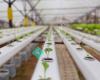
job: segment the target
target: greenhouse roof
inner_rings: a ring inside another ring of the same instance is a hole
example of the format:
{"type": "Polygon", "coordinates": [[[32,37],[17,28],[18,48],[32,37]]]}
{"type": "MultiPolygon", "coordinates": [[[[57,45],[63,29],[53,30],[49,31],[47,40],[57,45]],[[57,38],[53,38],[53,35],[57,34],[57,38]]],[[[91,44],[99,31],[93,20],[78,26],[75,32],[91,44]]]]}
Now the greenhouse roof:
{"type": "MultiPolygon", "coordinates": [[[[57,20],[61,21],[63,20],[67,20],[68,22],[72,22],[79,17],[85,15],[85,14],[99,6],[100,6],[100,0],[20,0],[16,0],[13,5],[12,8],[13,6],[13,13],[14,17],[13,22],[16,24],[22,23],[20,22],[22,21],[24,17],[23,14],[25,14],[25,10],[27,14],[28,12],[29,17],[30,15],[31,17],[32,13],[35,19],[36,14],[33,14],[32,12],[32,7],[34,7],[39,14],[43,21],[43,22],[48,23],[52,23],[57,21],[57,20]],[[26,3],[24,2],[26,1],[26,3]]],[[[7,3],[6,3],[2,0],[0,0],[0,20],[8,21],[7,20],[7,7],[8,7],[7,3]]]]}

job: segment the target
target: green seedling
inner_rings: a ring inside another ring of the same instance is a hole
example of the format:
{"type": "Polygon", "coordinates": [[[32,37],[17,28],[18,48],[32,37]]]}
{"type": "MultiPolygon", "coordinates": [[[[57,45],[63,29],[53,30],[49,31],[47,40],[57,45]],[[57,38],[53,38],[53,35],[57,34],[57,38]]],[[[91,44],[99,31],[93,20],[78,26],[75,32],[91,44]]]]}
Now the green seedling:
{"type": "Polygon", "coordinates": [[[45,52],[47,56],[48,59],[49,57],[49,53],[53,50],[50,48],[45,48],[45,52]]]}
{"type": "Polygon", "coordinates": [[[46,73],[49,67],[49,66],[48,62],[44,61],[42,63],[44,70],[44,78],[46,78],[46,73]]]}
{"type": "Polygon", "coordinates": [[[48,62],[44,61],[42,61],[42,64],[44,71],[43,77],[39,77],[41,78],[38,80],[51,80],[51,79],[46,77],[47,69],[48,71],[49,66],[48,62]]]}
{"type": "Polygon", "coordinates": [[[17,36],[16,36],[16,41],[21,41],[19,40],[23,37],[17,36]]]}

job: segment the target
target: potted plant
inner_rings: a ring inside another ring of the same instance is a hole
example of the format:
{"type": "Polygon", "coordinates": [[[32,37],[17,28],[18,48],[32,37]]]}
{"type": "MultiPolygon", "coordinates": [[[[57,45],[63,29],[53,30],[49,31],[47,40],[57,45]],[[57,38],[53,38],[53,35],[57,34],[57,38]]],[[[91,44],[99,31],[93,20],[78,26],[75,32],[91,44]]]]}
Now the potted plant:
{"type": "Polygon", "coordinates": [[[53,59],[49,57],[49,53],[53,50],[50,48],[45,48],[45,50],[44,50],[47,56],[47,57],[43,59],[49,61],[53,60],[53,59]]]}
{"type": "Polygon", "coordinates": [[[51,80],[51,78],[49,76],[47,79],[46,74],[46,73],[49,67],[49,66],[48,62],[44,61],[42,61],[42,65],[44,69],[44,73],[43,76],[44,74],[43,78],[41,75],[39,80],[51,80]]]}

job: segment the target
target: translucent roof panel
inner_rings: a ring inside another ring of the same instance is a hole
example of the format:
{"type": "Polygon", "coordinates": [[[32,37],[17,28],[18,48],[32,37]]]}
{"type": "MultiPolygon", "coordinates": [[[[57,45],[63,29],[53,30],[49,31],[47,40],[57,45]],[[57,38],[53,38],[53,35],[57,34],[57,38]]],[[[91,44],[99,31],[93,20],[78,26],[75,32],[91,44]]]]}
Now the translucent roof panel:
{"type": "MultiPolygon", "coordinates": [[[[65,18],[67,19],[65,20],[72,22],[79,17],[86,14],[88,12],[94,9],[95,7],[100,6],[100,0],[29,0],[31,3],[33,7],[35,4],[35,7],[37,11],[40,15],[40,16],[45,23],[51,23],[55,21],[56,22],[55,18],[56,19],[60,19],[58,20],[65,18]]],[[[8,5],[2,0],[0,0],[0,20],[4,20],[7,21],[7,9],[8,5]]],[[[16,24],[22,23],[20,22],[22,21],[24,16],[13,6],[13,13],[14,17],[13,22],[16,24]]],[[[14,4],[18,9],[24,13],[24,1],[26,0],[16,0],[16,2],[14,4]]],[[[27,11],[28,13],[31,8],[29,4],[27,2],[26,9],[27,7],[27,11]]],[[[29,15],[31,15],[30,13],[29,15]]]]}
{"type": "Polygon", "coordinates": [[[67,19],[72,22],[74,20],[80,16],[81,16],[94,9],[95,7],[100,5],[100,1],[98,0],[90,0],[92,1],[88,0],[41,0],[41,2],[37,5],[36,9],[40,12],[41,12],[41,16],[45,22],[48,22],[53,20],[53,18],[57,17],[61,17],[61,16],[66,18],[67,19]]]}

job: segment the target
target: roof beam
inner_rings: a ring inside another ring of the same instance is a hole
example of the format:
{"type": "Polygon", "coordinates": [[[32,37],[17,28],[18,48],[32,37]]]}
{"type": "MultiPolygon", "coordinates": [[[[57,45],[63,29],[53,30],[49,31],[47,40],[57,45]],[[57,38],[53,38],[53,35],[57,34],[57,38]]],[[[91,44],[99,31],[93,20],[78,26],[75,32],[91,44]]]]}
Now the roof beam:
{"type": "Polygon", "coordinates": [[[92,10],[88,12],[84,15],[80,16],[76,19],[72,22],[75,22],[83,18],[83,17],[88,15],[93,12],[99,8],[100,8],[100,6],[95,7],[93,10],[92,10]]]}
{"type": "Polygon", "coordinates": [[[35,5],[35,6],[33,4],[32,6],[32,3],[28,0],[27,1],[30,6],[31,8],[32,9],[28,12],[32,12],[30,11],[35,12],[36,15],[39,20],[39,21],[43,21],[42,20],[39,13],[38,13],[35,8],[36,5],[37,7],[37,4],[41,1],[39,0],[38,1],[35,5]]]}
{"type": "Polygon", "coordinates": [[[35,8],[38,10],[66,10],[69,9],[67,10],[71,9],[69,10],[76,9],[89,9],[97,7],[95,6],[89,6],[91,7],[87,6],[83,6],[85,7],[74,7],[66,8],[68,7],[64,8],[35,8]]]}

